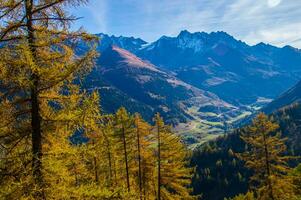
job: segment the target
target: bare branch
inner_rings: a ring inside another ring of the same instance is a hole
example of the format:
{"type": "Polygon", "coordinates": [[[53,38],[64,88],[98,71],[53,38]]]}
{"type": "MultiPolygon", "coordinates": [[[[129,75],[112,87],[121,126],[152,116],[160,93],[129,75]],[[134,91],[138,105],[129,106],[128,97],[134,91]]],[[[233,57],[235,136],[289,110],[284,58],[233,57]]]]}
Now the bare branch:
{"type": "Polygon", "coordinates": [[[71,17],[67,18],[55,17],[46,17],[44,18],[35,18],[31,20],[33,21],[46,20],[50,20],[65,21],[75,21],[79,19],[81,19],[81,17],[75,18],[71,17]]]}
{"type": "Polygon", "coordinates": [[[1,19],[17,8],[18,6],[22,4],[23,1],[24,3],[24,0],[22,0],[20,1],[14,5],[14,6],[9,9],[4,13],[0,16],[0,20],[1,19]]]}
{"type": "Polygon", "coordinates": [[[67,0],[57,0],[55,1],[54,2],[43,5],[42,5],[38,7],[32,11],[32,14],[39,12],[43,10],[51,7],[56,5],[57,4],[61,3],[67,0]]]}
{"type": "Polygon", "coordinates": [[[21,20],[13,25],[6,28],[6,30],[4,30],[1,34],[0,38],[0,42],[4,41],[6,36],[8,36],[6,35],[13,31],[16,30],[21,27],[26,27],[26,24],[23,23],[24,19],[25,21],[26,16],[24,16],[21,20]]]}

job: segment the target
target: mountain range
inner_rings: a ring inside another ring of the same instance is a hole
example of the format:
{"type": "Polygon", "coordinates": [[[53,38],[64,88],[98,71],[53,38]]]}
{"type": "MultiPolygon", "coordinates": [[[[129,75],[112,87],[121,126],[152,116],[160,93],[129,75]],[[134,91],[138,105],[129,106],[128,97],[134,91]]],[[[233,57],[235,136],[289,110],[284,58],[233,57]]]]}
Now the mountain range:
{"type": "Polygon", "coordinates": [[[214,137],[239,123],[243,118],[252,114],[264,107],[271,110],[287,103],[284,97],[275,100],[271,105],[280,105],[278,106],[265,106],[271,101],[283,93],[284,96],[297,96],[292,94],[300,94],[296,88],[286,94],[284,92],[295,84],[301,79],[301,51],[288,45],[281,48],[262,43],[252,46],[238,40],[224,32],[215,32],[209,33],[201,32],[191,33],[183,30],[178,36],[174,37],[163,36],[156,41],[149,43],[139,38],[119,36],[110,36],[102,33],[97,35],[100,39],[100,43],[97,49],[101,55],[97,61],[97,66],[88,77],[85,84],[87,88],[92,90],[99,89],[102,99],[101,104],[104,112],[114,112],[120,106],[124,106],[131,112],[140,112],[150,122],[155,112],[160,112],[167,121],[174,124],[178,133],[184,135],[188,143],[197,143],[214,137]]]}
{"type": "Polygon", "coordinates": [[[301,58],[301,53],[298,49],[288,46],[281,48],[274,47],[270,45],[262,43],[254,46],[250,46],[243,42],[236,39],[224,32],[203,33],[190,33],[187,31],[183,31],[176,37],[164,37],[144,48],[139,51],[138,55],[150,61],[158,66],[174,71],[180,79],[197,87],[213,92],[223,99],[237,105],[254,103],[259,97],[270,98],[274,98],[287,89],[299,80],[301,72],[300,68],[301,58]]]}

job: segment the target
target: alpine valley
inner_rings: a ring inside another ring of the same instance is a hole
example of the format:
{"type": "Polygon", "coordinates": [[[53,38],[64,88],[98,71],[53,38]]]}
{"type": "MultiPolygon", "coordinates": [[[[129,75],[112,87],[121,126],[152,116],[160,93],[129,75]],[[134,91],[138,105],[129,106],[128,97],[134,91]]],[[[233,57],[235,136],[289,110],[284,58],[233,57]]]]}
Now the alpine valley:
{"type": "Polygon", "coordinates": [[[0,3],[0,200],[202,200],[301,200],[301,20],[300,3],[278,0],[255,1],[250,0],[218,1],[203,0],[193,1],[169,0],[163,1],[131,0],[115,1],[97,0],[5,0],[0,3]],[[190,30],[226,30],[251,43],[251,45],[232,36],[226,32],[188,32],[184,27],[190,30]],[[143,38],[109,35],[100,31],[123,34],[130,33],[143,38]],[[283,43],[298,46],[278,46],[283,43]],[[152,43],[143,39],[152,37],[152,43]],[[271,42],[274,46],[260,41],[271,42]]]}
{"type": "Polygon", "coordinates": [[[163,36],[151,44],[139,38],[119,36],[111,36],[102,33],[97,35],[101,41],[96,50],[102,55],[98,58],[95,69],[89,74],[84,83],[85,88],[89,90],[98,90],[101,95],[101,107],[104,113],[114,112],[121,106],[125,106],[131,113],[138,112],[151,123],[153,114],[159,111],[166,121],[173,124],[177,133],[181,135],[187,144],[199,144],[214,138],[243,123],[247,117],[252,115],[263,108],[266,112],[271,112],[283,106],[294,102],[300,99],[300,84],[286,92],[290,88],[294,86],[301,78],[301,50],[288,46],[280,48],[267,44],[261,43],[251,46],[242,41],[236,39],[225,32],[215,32],[209,33],[201,32],[191,33],[185,30],[175,37],[163,36]],[[273,99],[277,99],[270,104],[273,99]]]}

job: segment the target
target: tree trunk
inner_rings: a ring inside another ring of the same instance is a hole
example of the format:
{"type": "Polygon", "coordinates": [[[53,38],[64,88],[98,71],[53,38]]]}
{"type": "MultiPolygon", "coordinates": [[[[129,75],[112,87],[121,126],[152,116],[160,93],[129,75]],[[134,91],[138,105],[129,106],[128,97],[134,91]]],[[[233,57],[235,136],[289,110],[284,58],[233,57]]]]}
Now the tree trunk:
{"type": "Polygon", "coordinates": [[[97,167],[97,159],[94,155],[94,165],[95,179],[96,184],[100,183],[99,182],[99,179],[97,167]]]}
{"type": "Polygon", "coordinates": [[[114,158],[113,162],[114,176],[114,185],[117,185],[117,173],[116,162],[114,158]]]}
{"type": "Polygon", "coordinates": [[[139,184],[140,200],[142,200],[142,183],[141,168],[141,158],[140,143],[140,137],[138,120],[138,118],[136,123],[137,129],[137,142],[138,158],[138,168],[139,184]]]}
{"type": "Polygon", "coordinates": [[[123,139],[124,153],[125,160],[126,170],[126,176],[127,186],[128,192],[130,192],[130,188],[129,175],[128,159],[127,151],[126,140],[126,139],[124,127],[122,124],[122,135],[123,139]]]}
{"type": "Polygon", "coordinates": [[[275,199],[273,193],[273,189],[270,177],[271,177],[270,166],[269,158],[269,154],[266,138],[264,131],[262,134],[263,134],[264,145],[265,155],[266,169],[267,177],[267,181],[269,193],[269,197],[273,200],[275,199]]]}
{"type": "MultiPolygon", "coordinates": [[[[95,183],[98,184],[99,182],[98,169],[97,164],[97,160],[96,156],[93,156],[94,168],[95,183]]],[[[92,141],[92,145],[94,146],[95,145],[94,138],[92,141]]]]}
{"type": "Polygon", "coordinates": [[[158,164],[158,181],[157,179],[158,183],[157,183],[158,185],[157,200],[161,200],[161,188],[160,190],[161,186],[161,148],[160,133],[160,129],[158,124],[157,126],[157,135],[158,145],[157,143],[158,149],[158,159],[157,157],[158,161],[157,160],[158,164]]]}
{"type": "MultiPolygon", "coordinates": [[[[43,191],[42,162],[41,163],[42,155],[42,145],[41,126],[40,113],[39,109],[38,93],[39,77],[35,72],[31,72],[31,79],[32,83],[31,90],[31,117],[32,139],[32,170],[35,183],[38,187],[38,190],[36,195],[36,199],[45,199],[43,191]]],[[[28,33],[27,34],[27,38],[30,50],[34,61],[36,60],[36,52],[34,30],[32,20],[32,10],[34,5],[33,0],[26,0],[25,8],[27,21],[26,25],[28,33]]]]}
{"type": "Polygon", "coordinates": [[[111,187],[112,183],[112,176],[113,178],[112,169],[112,160],[110,144],[108,138],[106,138],[107,142],[107,154],[108,158],[109,170],[109,184],[111,187]]]}
{"type": "Polygon", "coordinates": [[[145,200],[146,198],[146,184],[144,183],[146,183],[145,166],[142,171],[142,179],[143,183],[142,181],[143,187],[142,185],[143,191],[143,199],[145,200]]]}

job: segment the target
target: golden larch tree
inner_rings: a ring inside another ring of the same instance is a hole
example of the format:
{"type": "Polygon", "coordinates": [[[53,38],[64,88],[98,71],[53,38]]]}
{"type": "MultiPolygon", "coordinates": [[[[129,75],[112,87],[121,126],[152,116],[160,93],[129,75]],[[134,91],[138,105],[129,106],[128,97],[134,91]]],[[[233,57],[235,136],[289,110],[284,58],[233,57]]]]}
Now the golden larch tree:
{"type": "Polygon", "coordinates": [[[154,176],[155,162],[156,162],[154,154],[153,139],[154,139],[151,131],[152,127],[146,122],[142,118],[137,112],[135,115],[135,120],[136,142],[136,169],[137,179],[139,194],[140,199],[154,199],[154,191],[152,185],[154,176]]]}
{"type": "Polygon", "coordinates": [[[133,118],[127,111],[124,107],[122,107],[116,112],[115,117],[115,127],[114,125],[115,133],[115,137],[117,142],[116,144],[120,146],[120,154],[122,151],[123,158],[121,158],[120,162],[124,164],[124,171],[125,177],[121,178],[126,180],[126,187],[129,194],[131,191],[133,171],[134,169],[134,152],[135,138],[134,123],[133,118]]]}
{"type": "Polygon", "coordinates": [[[50,141],[54,141],[63,134],[66,141],[75,132],[85,128],[85,106],[94,106],[93,110],[99,109],[92,103],[86,102],[94,99],[89,97],[74,82],[91,69],[93,61],[97,54],[94,50],[95,38],[82,31],[73,32],[69,31],[70,22],[77,19],[66,12],[67,6],[76,6],[86,2],[81,0],[2,0],[0,4],[0,55],[0,116],[4,119],[0,123],[0,142],[2,151],[1,160],[1,177],[4,184],[1,194],[5,198],[19,199],[23,196],[33,197],[37,199],[45,199],[47,195],[46,189],[48,185],[47,180],[48,172],[43,165],[51,155],[47,151],[52,149],[50,141]],[[80,56],[75,54],[73,48],[77,42],[85,42],[90,49],[84,54],[80,56]]]}
{"type": "Polygon", "coordinates": [[[253,120],[253,124],[249,126],[245,133],[243,133],[241,137],[248,147],[245,152],[238,156],[245,161],[245,166],[253,171],[253,175],[250,179],[250,184],[255,188],[256,194],[260,200],[291,200],[295,199],[294,190],[294,186],[291,178],[287,175],[290,170],[287,162],[291,157],[285,155],[286,149],[285,140],[287,139],[281,137],[280,133],[277,131],[279,127],[278,124],[271,122],[267,116],[261,113],[253,120]]]}
{"type": "Polygon", "coordinates": [[[190,195],[190,191],[189,186],[191,182],[192,169],[188,167],[188,151],[184,145],[181,141],[179,137],[172,133],[171,127],[164,124],[164,122],[159,113],[157,113],[154,118],[155,124],[154,130],[156,135],[157,151],[156,149],[157,161],[157,200],[164,199],[175,199],[195,199],[196,197],[190,195]]]}

